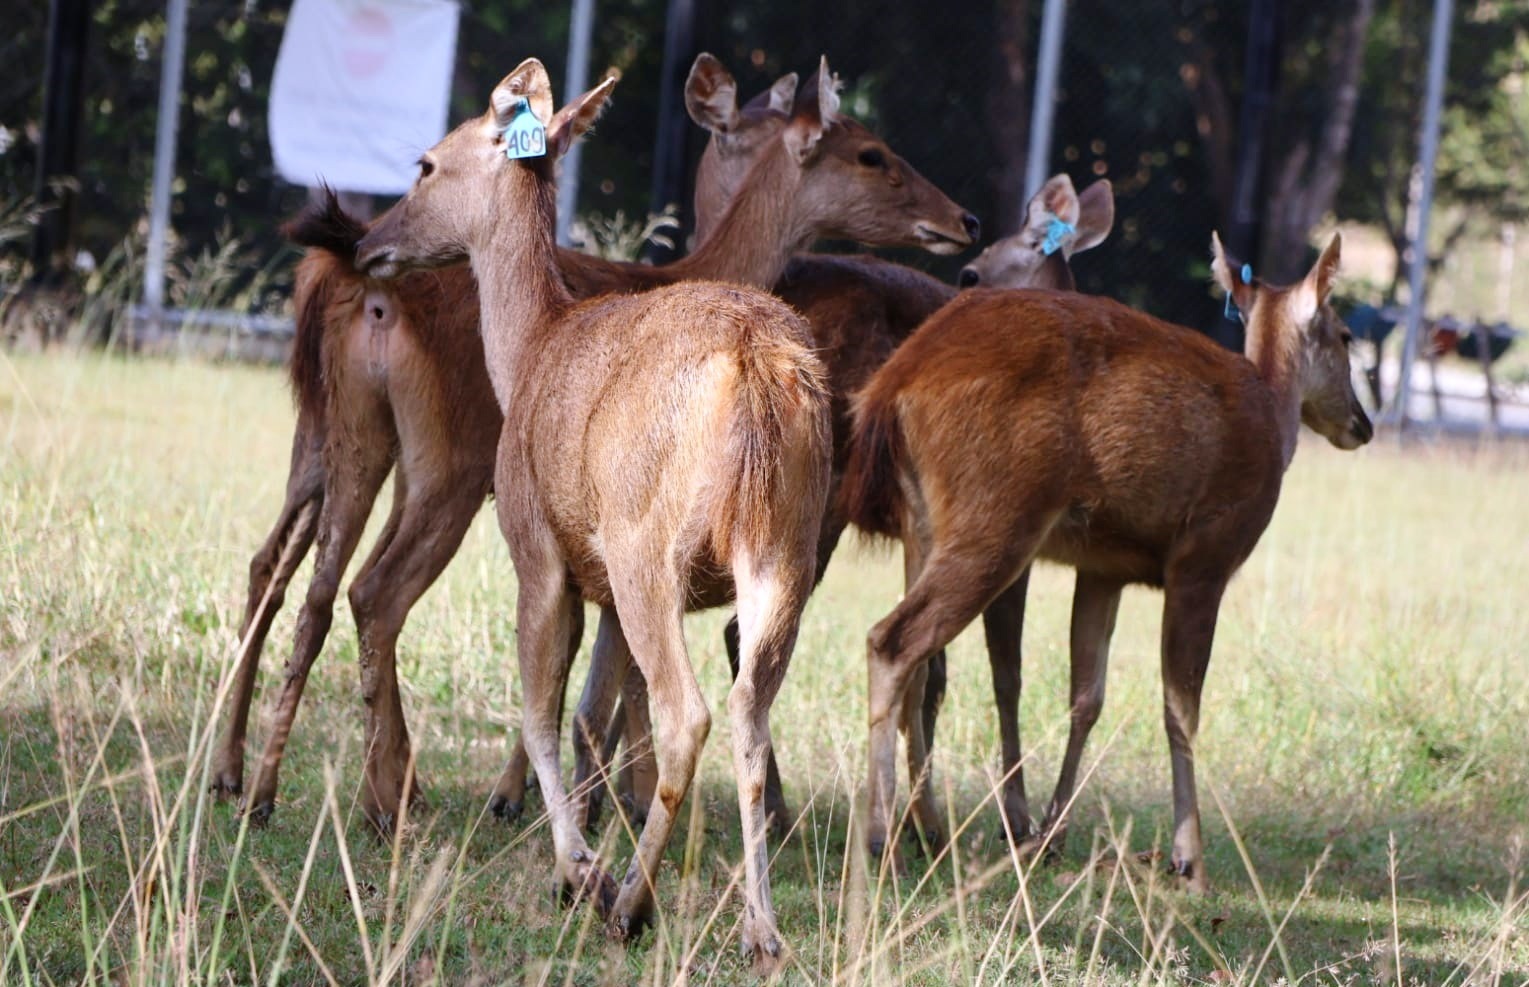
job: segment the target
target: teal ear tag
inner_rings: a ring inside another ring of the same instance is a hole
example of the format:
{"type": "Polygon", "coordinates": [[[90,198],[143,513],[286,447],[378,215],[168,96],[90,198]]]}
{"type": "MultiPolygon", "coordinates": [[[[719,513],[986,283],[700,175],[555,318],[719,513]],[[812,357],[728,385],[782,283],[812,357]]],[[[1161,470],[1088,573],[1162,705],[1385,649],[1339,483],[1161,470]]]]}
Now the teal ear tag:
{"type": "Polygon", "coordinates": [[[504,130],[505,151],[507,158],[514,159],[544,156],[546,152],[546,136],[544,127],[530,107],[527,100],[521,99],[516,109],[516,114],[504,130]]]}
{"type": "Polygon", "coordinates": [[[1054,214],[1048,214],[1048,224],[1045,237],[1041,247],[1043,254],[1049,257],[1062,247],[1065,240],[1076,233],[1076,226],[1063,220],[1054,214]]]}

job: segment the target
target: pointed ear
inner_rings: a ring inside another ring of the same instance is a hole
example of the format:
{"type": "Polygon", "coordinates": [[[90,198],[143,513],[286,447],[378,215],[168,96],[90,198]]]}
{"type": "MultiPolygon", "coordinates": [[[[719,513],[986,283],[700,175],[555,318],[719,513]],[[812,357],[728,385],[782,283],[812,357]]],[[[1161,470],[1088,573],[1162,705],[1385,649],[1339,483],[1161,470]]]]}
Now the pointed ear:
{"type": "Polygon", "coordinates": [[[545,125],[553,117],[553,102],[550,78],[541,62],[533,57],[522,62],[497,85],[491,94],[490,113],[497,129],[502,130],[514,119],[521,100],[526,100],[537,119],[545,125]]]}
{"type": "Polygon", "coordinates": [[[547,126],[547,145],[550,156],[556,159],[565,154],[576,139],[590,129],[605,107],[620,75],[613,71],[597,86],[573,100],[557,112],[547,126]]]}
{"type": "Polygon", "coordinates": [[[793,72],[783,76],[774,83],[768,91],[768,105],[771,110],[787,114],[791,112],[795,100],[798,83],[798,75],[793,72]]]}
{"type": "Polygon", "coordinates": [[[1076,223],[1077,232],[1071,244],[1066,249],[1067,256],[1093,248],[1105,239],[1112,228],[1114,216],[1114,202],[1112,185],[1108,179],[1101,179],[1093,183],[1078,196],[1079,217],[1076,223]]]}
{"type": "Polygon", "coordinates": [[[703,52],[697,56],[686,82],[685,103],[688,114],[695,123],[714,134],[728,134],[737,126],[739,114],[737,104],[737,87],[734,78],[715,56],[703,52]]]}
{"type": "Polygon", "coordinates": [[[1313,286],[1318,304],[1326,304],[1332,292],[1340,266],[1342,242],[1341,233],[1335,232],[1314,266],[1305,278],[1313,286]]]}
{"type": "Polygon", "coordinates": [[[823,135],[836,122],[839,105],[838,91],[840,84],[838,78],[829,71],[826,56],[822,56],[818,72],[807,81],[809,91],[796,108],[796,115],[783,132],[782,138],[799,164],[805,164],[813,155],[823,135]]]}
{"type": "Polygon", "coordinates": [[[1230,295],[1235,305],[1244,313],[1251,311],[1256,292],[1253,286],[1243,282],[1240,273],[1241,264],[1227,254],[1217,233],[1213,232],[1212,241],[1212,273],[1214,281],[1226,293],[1230,295]]]}
{"type": "Polygon", "coordinates": [[[1077,225],[1080,211],[1079,200],[1071,180],[1064,172],[1049,178],[1027,203],[1024,232],[1032,232],[1041,237],[1046,237],[1053,217],[1072,225],[1077,225]]]}

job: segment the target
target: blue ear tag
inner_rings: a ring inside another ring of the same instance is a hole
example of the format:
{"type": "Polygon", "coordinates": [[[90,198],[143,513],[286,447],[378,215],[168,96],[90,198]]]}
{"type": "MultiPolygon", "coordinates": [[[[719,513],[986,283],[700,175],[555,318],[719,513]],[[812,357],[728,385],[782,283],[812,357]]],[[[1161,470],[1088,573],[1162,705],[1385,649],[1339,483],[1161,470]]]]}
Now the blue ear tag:
{"type": "Polygon", "coordinates": [[[517,107],[515,115],[503,131],[506,158],[513,159],[544,156],[546,152],[546,136],[544,127],[530,107],[527,100],[521,99],[517,107]]]}
{"type": "MultiPolygon", "coordinates": [[[[1227,320],[1243,321],[1241,312],[1233,300],[1233,294],[1228,292],[1225,299],[1224,316],[1227,320]]],[[[1240,270],[1239,274],[1241,282],[1245,285],[1252,285],[1253,272],[1250,264],[1245,263],[1240,270]]]]}
{"type": "Polygon", "coordinates": [[[1065,221],[1055,215],[1049,215],[1049,220],[1044,241],[1041,246],[1044,255],[1049,256],[1053,254],[1062,247],[1064,240],[1076,233],[1076,226],[1065,221]]]}

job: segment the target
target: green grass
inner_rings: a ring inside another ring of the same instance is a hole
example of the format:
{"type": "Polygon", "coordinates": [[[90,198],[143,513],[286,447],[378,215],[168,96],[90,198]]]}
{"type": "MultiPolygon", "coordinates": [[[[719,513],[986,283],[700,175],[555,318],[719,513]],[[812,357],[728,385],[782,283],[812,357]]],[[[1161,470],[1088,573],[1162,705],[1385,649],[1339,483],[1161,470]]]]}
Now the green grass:
{"type": "MultiPolygon", "coordinates": [[[[789,800],[804,814],[772,870],[791,983],[1086,983],[1525,984],[1529,971],[1523,844],[1529,816],[1529,449],[1407,447],[1385,439],[1355,455],[1303,441],[1272,528],[1226,597],[1206,692],[1199,760],[1212,895],[1192,900],[1173,891],[1150,852],[1166,852],[1171,812],[1156,655],[1160,596],[1128,590],[1116,636],[1106,709],[1090,743],[1070,845],[1059,864],[1030,868],[1010,860],[991,795],[999,749],[980,631],[957,640],[936,751],[937,781],[961,830],[951,854],[900,879],[868,871],[853,826],[865,767],[864,633],[897,598],[896,557],[846,546],[814,600],[772,723],[789,800]]],[[[490,516],[479,517],[459,558],[414,613],[403,640],[401,677],[430,803],[396,845],[378,844],[356,813],[360,721],[353,628],[342,606],[293,735],[272,826],[244,832],[233,809],[202,794],[251,555],[279,506],[292,414],[276,370],[68,355],[0,357],[0,983],[672,983],[752,982],[736,948],[738,834],[728,746],[720,613],[691,618],[689,639],[715,719],[700,774],[660,881],[663,924],[630,950],[610,945],[586,909],[560,910],[550,897],[549,832],[539,819],[509,828],[483,812],[519,707],[514,665],[513,574],[490,516]]],[[[1032,804],[1047,797],[1064,741],[1070,573],[1046,568],[1032,583],[1023,719],[1032,804]]],[[[260,700],[273,698],[305,572],[271,635],[260,700]]],[[[623,868],[629,844],[617,823],[605,834],[605,859],[623,868]]]]}

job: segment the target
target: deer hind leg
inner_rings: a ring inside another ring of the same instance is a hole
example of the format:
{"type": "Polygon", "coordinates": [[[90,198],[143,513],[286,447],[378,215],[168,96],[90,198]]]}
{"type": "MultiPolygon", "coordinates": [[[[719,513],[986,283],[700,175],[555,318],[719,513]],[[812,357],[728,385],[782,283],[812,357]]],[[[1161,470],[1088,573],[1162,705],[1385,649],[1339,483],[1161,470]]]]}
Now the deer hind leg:
{"type": "MultiPolygon", "coordinates": [[[[645,825],[657,789],[658,769],[654,747],[651,712],[647,684],[641,672],[634,663],[622,683],[619,710],[619,721],[613,717],[611,730],[618,733],[625,752],[617,771],[617,788],[623,808],[633,825],[645,825]]],[[[615,752],[608,736],[606,748],[611,748],[606,759],[611,764],[615,752]]]]}
{"type": "MultiPolygon", "coordinates": [[[[523,731],[514,736],[506,766],[495,785],[488,804],[489,811],[506,822],[515,822],[523,812],[526,789],[534,779],[530,777],[531,763],[524,744],[523,731]]],[[[566,706],[566,694],[568,679],[582,640],[584,621],[583,606],[576,606],[571,615],[568,641],[559,702],[558,732],[561,733],[561,712],[566,706]]]]}
{"type": "MultiPolygon", "coordinates": [[[[789,830],[793,816],[785,799],[775,753],[772,746],[769,752],[766,766],[765,799],[766,812],[772,835],[782,839],[789,830]]],[[[739,615],[735,613],[724,628],[724,641],[732,679],[737,681],[740,671],[740,638],[739,615]]],[[[818,572],[819,580],[826,563],[826,559],[822,559],[818,572]]]]}
{"type": "Polygon", "coordinates": [[[1164,719],[1170,749],[1175,823],[1171,867],[1187,891],[1201,894],[1209,889],[1204,867],[1193,750],[1198,728],[1201,693],[1211,651],[1217,615],[1226,580],[1180,580],[1170,568],[1165,585],[1165,606],[1162,637],[1162,670],[1164,686],[1164,719]]]}
{"type": "Polygon", "coordinates": [[[1031,509],[1015,512],[1019,520],[1009,530],[962,539],[950,536],[935,541],[914,584],[890,614],[872,628],[868,638],[870,740],[868,846],[874,858],[890,851],[896,864],[894,841],[890,840],[896,785],[895,757],[897,732],[905,694],[918,666],[953,639],[1004,589],[1030,560],[1057,516],[1054,510],[1031,509]]]}
{"type": "Polygon", "coordinates": [[[1022,684],[1022,635],[1030,571],[1028,566],[1015,582],[996,597],[983,612],[984,628],[1001,739],[1003,779],[1001,807],[1010,839],[1017,845],[1022,845],[1034,835],[1035,830],[1026,795],[1018,718],[1022,684]]]}
{"type": "MultiPolygon", "coordinates": [[[[940,649],[913,669],[903,695],[901,729],[905,736],[908,774],[910,783],[910,812],[918,830],[914,835],[921,838],[932,854],[943,848],[945,818],[935,795],[932,760],[929,749],[932,739],[933,718],[927,715],[932,697],[936,708],[945,690],[944,651],[940,649]],[[938,677],[931,674],[930,667],[937,657],[941,663],[938,677]]],[[[923,565],[923,546],[910,537],[904,545],[905,587],[912,587],[923,565]]]]}
{"type": "Polygon", "coordinates": [[[285,501],[269,537],[251,560],[247,604],[239,635],[240,648],[225,729],[214,760],[213,791],[234,797],[242,793],[245,744],[249,714],[260,657],[273,619],[283,605],[290,580],[314,542],[323,500],[324,482],[322,434],[300,413],[295,433],[285,501]]]}
{"type": "Polygon", "coordinates": [[[573,744],[575,757],[574,794],[587,828],[592,828],[598,823],[611,766],[604,750],[618,695],[630,674],[631,654],[614,607],[602,607],[587,678],[572,724],[573,744]]]}
{"type": "Polygon", "coordinates": [[[274,808],[279,769],[311,666],[322,648],[333,619],[334,604],[341,579],[359,541],[377,495],[392,463],[391,442],[372,442],[352,448],[343,468],[331,468],[326,479],[326,491],[319,523],[318,548],[315,571],[298,618],[293,653],[286,666],[285,678],[254,785],[245,802],[246,810],[257,823],[267,820],[274,808]]]}
{"type": "Polygon", "coordinates": [[[370,822],[383,834],[391,833],[404,801],[420,793],[397,678],[397,641],[410,611],[455,555],[482,502],[479,492],[484,484],[450,471],[421,480],[417,477],[399,486],[404,506],[382,552],[373,556],[351,585],[349,597],[358,630],[362,696],[366,707],[365,776],[361,808],[370,822]]]}
{"type": "Polygon", "coordinates": [[[1101,712],[1104,700],[1109,646],[1113,634],[1123,586],[1120,582],[1079,571],[1076,579],[1071,628],[1070,728],[1066,750],[1056,787],[1047,808],[1043,829],[1047,853],[1056,856],[1064,849],[1067,826],[1066,815],[1075,790],[1077,773],[1084,745],[1101,712]]]}
{"type": "MultiPolygon", "coordinates": [[[[655,905],[655,884],[662,857],[691,784],[701,750],[710,728],[710,715],[692,669],[683,638],[681,581],[674,571],[654,572],[651,566],[634,566],[631,571],[611,571],[612,586],[623,629],[631,646],[633,659],[645,678],[654,709],[654,733],[658,770],[657,789],[631,863],[622,882],[613,917],[613,931],[622,938],[635,938],[651,922],[655,905]]],[[[611,552],[616,558],[669,558],[666,552],[647,553],[640,551],[611,552]]]]}
{"type": "Polygon", "coordinates": [[[740,552],[732,565],[737,589],[741,667],[727,700],[732,728],[733,756],[743,834],[746,889],[741,947],[762,967],[772,967],[780,957],[781,948],[773,906],[768,870],[766,787],[772,747],[768,715],[788,666],[797,636],[802,609],[811,590],[810,572],[804,568],[795,576],[788,565],[768,564],[757,566],[746,552],[740,552]]]}

